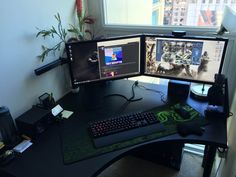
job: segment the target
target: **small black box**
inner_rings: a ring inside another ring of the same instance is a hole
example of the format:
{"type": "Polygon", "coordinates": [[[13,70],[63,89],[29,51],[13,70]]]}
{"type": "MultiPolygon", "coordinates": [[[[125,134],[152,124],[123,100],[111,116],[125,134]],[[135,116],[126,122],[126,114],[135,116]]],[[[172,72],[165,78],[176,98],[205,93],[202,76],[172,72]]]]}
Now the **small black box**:
{"type": "Polygon", "coordinates": [[[28,136],[33,139],[36,138],[42,133],[49,127],[49,125],[53,123],[53,117],[50,111],[51,110],[47,110],[34,106],[32,108],[24,113],[15,120],[16,122],[16,124],[20,133],[25,135],[28,136]]]}
{"type": "Polygon", "coordinates": [[[168,100],[181,101],[186,100],[189,94],[190,86],[190,82],[183,81],[171,80],[168,83],[168,100]]]}

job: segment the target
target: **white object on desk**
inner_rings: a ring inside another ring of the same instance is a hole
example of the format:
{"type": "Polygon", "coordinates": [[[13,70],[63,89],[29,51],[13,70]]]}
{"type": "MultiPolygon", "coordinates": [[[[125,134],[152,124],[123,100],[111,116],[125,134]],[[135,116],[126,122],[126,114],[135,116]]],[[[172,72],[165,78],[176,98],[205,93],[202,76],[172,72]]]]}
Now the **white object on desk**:
{"type": "Polygon", "coordinates": [[[20,153],[22,153],[23,152],[33,144],[30,140],[25,140],[23,141],[19,144],[13,148],[14,151],[20,153]]]}
{"type": "Polygon", "coordinates": [[[62,118],[68,119],[73,113],[72,111],[64,110],[62,112],[62,118]]]}
{"type": "Polygon", "coordinates": [[[52,116],[57,116],[59,114],[63,111],[63,109],[58,103],[58,105],[54,107],[51,111],[51,113],[54,115],[52,116]]]}

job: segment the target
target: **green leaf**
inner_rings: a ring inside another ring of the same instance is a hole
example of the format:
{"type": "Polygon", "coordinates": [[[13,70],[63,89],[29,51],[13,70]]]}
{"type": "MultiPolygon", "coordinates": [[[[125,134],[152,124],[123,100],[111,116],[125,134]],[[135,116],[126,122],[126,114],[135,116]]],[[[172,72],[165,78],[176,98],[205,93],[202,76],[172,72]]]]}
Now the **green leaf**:
{"type": "Polygon", "coordinates": [[[57,21],[60,21],[60,16],[58,12],[57,13],[57,14],[53,16],[55,17],[57,21]]]}
{"type": "Polygon", "coordinates": [[[47,46],[46,48],[43,44],[41,47],[43,51],[47,49],[47,46]]]}
{"type": "Polygon", "coordinates": [[[41,36],[45,38],[50,35],[51,35],[51,31],[49,30],[50,31],[46,30],[42,30],[38,32],[36,36],[36,37],[41,36]]]}
{"type": "Polygon", "coordinates": [[[62,31],[63,33],[63,37],[65,41],[67,34],[67,33],[65,29],[63,29],[62,31]]]}
{"type": "Polygon", "coordinates": [[[57,32],[54,26],[51,27],[51,32],[53,33],[57,33],[57,32]]]}

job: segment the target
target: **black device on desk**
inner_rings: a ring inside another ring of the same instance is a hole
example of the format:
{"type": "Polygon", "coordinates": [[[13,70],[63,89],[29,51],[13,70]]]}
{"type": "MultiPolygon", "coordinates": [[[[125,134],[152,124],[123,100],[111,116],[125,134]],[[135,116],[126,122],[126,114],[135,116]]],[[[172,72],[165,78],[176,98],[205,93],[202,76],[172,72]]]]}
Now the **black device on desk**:
{"type": "Polygon", "coordinates": [[[141,60],[141,43],[142,35],[134,35],[132,36],[127,36],[96,40],[88,41],[71,42],[66,44],[67,54],[70,61],[70,66],[71,80],[73,88],[75,88],[82,84],[98,82],[123,78],[125,78],[141,74],[140,68],[141,68],[140,62],[141,60]]]}
{"type": "Polygon", "coordinates": [[[191,81],[196,82],[214,84],[214,75],[221,72],[227,47],[228,39],[202,36],[183,36],[161,35],[131,35],[97,40],[66,43],[67,55],[69,59],[71,78],[72,84],[74,88],[82,84],[111,80],[130,77],[138,75],[145,75],[176,80],[191,81]]]}
{"type": "Polygon", "coordinates": [[[100,121],[98,121],[90,123],[89,130],[93,138],[95,147],[101,147],[109,145],[127,140],[141,136],[147,135],[153,133],[163,131],[165,130],[164,126],[162,125],[153,112],[145,112],[141,113],[133,113],[114,117],[100,121]]]}
{"type": "Polygon", "coordinates": [[[179,36],[157,35],[145,35],[145,54],[144,59],[145,63],[144,70],[144,74],[152,76],[177,80],[189,81],[201,83],[206,83],[213,84],[215,74],[221,72],[226,51],[227,47],[228,39],[224,38],[220,38],[201,36],[179,36]]]}
{"type": "Polygon", "coordinates": [[[39,107],[35,106],[32,106],[32,108],[21,115],[17,118],[16,119],[16,123],[19,130],[21,134],[23,134],[33,139],[34,139],[38,138],[40,134],[44,132],[54,121],[53,117],[50,110],[43,109],[39,107]]]}
{"type": "MultiPolygon", "coordinates": [[[[69,61],[72,86],[74,88],[84,85],[91,85],[94,83],[100,83],[112,80],[142,75],[171,79],[169,83],[168,94],[168,101],[174,101],[185,100],[189,94],[190,82],[186,84],[179,83],[185,81],[189,81],[206,84],[214,84],[214,75],[221,72],[226,51],[228,39],[224,38],[220,38],[201,36],[157,35],[144,35],[133,35],[117,37],[88,41],[83,41],[71,42],[66,44],[67,54],[69,61]]],[[[85,88],[87,95],[93,95],[94,93],[90,92],[89,89],[85,88]]],[[[99,104],[98,97],[93,99],[95,105],[99,104]]],[[[84,99],[87,100],[94,96],[91,96],[84,99]]]]}

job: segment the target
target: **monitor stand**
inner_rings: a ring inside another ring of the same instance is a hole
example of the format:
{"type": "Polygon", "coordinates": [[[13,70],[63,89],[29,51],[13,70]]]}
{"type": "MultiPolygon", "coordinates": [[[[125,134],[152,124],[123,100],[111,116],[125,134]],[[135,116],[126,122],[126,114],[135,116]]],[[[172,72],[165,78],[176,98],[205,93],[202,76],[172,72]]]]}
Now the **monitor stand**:
{"type": "Polygon", "coordinates": [[[210,85],[200,84],[198,85],[192,86],[190,90],[190,96],[194,99],[200,100],[203,101],[207,101],[207,97],[208,91],[210,87],[210,85]]]}
{"type": "Polygon", "coordinates": [[[100,82],[98,83],[88,84],[80,86],[79,89],[79,94],[81,97],[82,102],[83,106],[85,106],[86,109],[98,109],[101,104],[103,100],[104,94],[106,93],[106,89],[108,85],[108,82],[100,82]]]}

